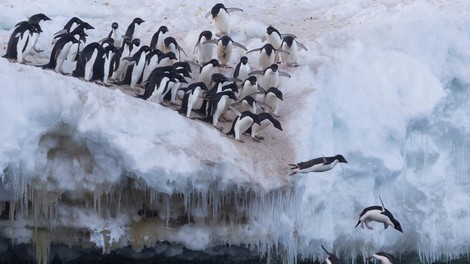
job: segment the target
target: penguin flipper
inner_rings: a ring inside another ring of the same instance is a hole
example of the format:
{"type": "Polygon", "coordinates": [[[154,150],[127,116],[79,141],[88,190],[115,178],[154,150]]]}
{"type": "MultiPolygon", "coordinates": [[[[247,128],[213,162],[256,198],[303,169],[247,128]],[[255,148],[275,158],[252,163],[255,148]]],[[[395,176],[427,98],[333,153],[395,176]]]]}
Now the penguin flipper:
{"type": "Polygon", "coordinates": [[[387,229],[388,228],[388,224],[384,223],[384,229],[387,229]]]}
{"type": "Polygon", "coordinates": [[[288,77],[291,78],[291,75],[287,73],[282,71],[278,71],[279,75],[282,76],[288,77]]]}
{"type": "Polygon", "coordinates": [[[261,51],[261,48],[255,48],[257,49],[253,49],[251,50],[246,52],[246,54],[256,51],[261,51]]]}
{"type": "Polygon", "coordinates": [[[241,44],[237,42],[233,41],[233,45],[242,49],[246,51],[247,51],[247,48],[241,44]]]}
{"type": "Polygon", "coordinates": [[[256,70],[258,71],[253,71],[249,73],[249,75],[262,74],[264,74],[264,71],[262,70],[256,70]]]}
{"type": "Polygon", "coordinates": [[[307,50],[307,49],[305,45],[299,42],[297,42],[297,44],[300,48],[305,50],[306,52],[307,50]]]}
{"type": "Polygon", "coordinates": [[[226,8],[228,12],[240,11],[242,12],[244,11],[240,8],[226,8]]]}
{"type": "Polygon", "coordinates": [[[361,222],[360,218],[359,220],[355,226],[356,229],[357,227],[361,222]]]}

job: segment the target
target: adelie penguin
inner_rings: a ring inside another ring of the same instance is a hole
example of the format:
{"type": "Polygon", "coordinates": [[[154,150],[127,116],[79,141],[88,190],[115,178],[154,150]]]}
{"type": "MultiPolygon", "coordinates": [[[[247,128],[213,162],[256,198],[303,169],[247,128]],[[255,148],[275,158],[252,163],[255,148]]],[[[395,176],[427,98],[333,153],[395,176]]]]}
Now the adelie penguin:
{"type": "Polygon", "coordinates": [[[326,250],[324,246],[322,244],[321,246],[323,250],[324,250],[327,255],[327,256],[324,263],[329,264],[341,264],[341,263],[337,256],[330,252],[326,250]]]}
{"type": "Polygon", "coordinates": [[[347,163],[346,159],[342,155],[338,154],[338,155],[330,157],[321,157],[312,159],[308,161],[302,162],[295,164],[288,164],[291,171],[290,175],[294,175],[298,173],[321,172],[329,171],[335,167],[339,163],[347,163]]]}
{"type": "Polygon", "coordinates": [[[77,77],[83,77],[87,82],[91,79],[93,75],[93,69],[96,62],[98,60],[103,56],[104,50],[102,46],[98,42],[94,42],[87,45],[81,52],[77,61],[75,70],[72,72],[72,76],[77,77]]]}
{"type": "Polygon", "coordinates": [[[392,254],[385,252],[377,252],[368,257],[368,261],[369,260],[373,258],[376,259],[380,261],[380,264],[398,264],[400,263],[397,258],[392,255],[392,254]]]}
{"type": "Polygon", "coordinates": [[[217,58],[221,66],[229,66],[227,65],[231,58],[234,46],[242,49],[246,51],[247,51],[246,47],[237,42],[233,41],[229,36],[223,36],[216,40],[209,40],[205,42],[208,43],[213,43],[217,45],[217,58]]]}
{"type": "Polygon", "coordinates": [[[285,36],[282,41],[281,45],[281,49],[286,52],[282,54],[283,59],[288,67],[289,66],[295,67],[299,66],[298,61],[298,56],[299,48],[304,50],[307,51],[307,49],[302,43],[298,42],[294,36],[285,36]]]}
{"type": "Polygon", "coordinates": [[[150,46],[152,50],[159,50],[163,52],[164,48],[163,40],[165,39],[165,36],[168,31],[169,31],[167,27],[163,25],[164,26],[160,26],[158,30],[153,34],[151,41],[150,46]]]}
{"type": "Polygon", "coordinates": [[[211,59],[211,60],[201,66],[200,71],[200,73],[198,77],[198,82],[202,82],[205,83],[206,87],[208,87],[211,85],[212,79],[212,75],[214,74],[214,70],[215,68],[220,66],[219,61],[216,59],[211,59]]]}
{"type": "Polygon", "coordinates": [[[197,82],[189,85],[188,87],[184,88],[180,88],[179,90],[184,92],[180,109],[177,111],[181,114],[186,115],[186,117],[191,118],[191,112],[199,98],[202,92],[207,91],[207,89],[206,85],[202,82],[197,82]]]}
{"type": "Polygon", "coordinates": [[[233,122],[230,130],[225,134],[228,136],[233,136],[236,140],[241,142],[244,143],[244,141],[240,138],[242,134],[250,128],[253,124],[257,124],[259,125],[258,115],[255,114],[249,111],[245,111],[241,113],[238,110],[231,106],[228,107],[237,114],[237,116],[233,122]]]}
{"type": "Polygon", "coordinates": [[[214,46],[210,43],[206,43],[206,41],[212,40],[212,32],[207,30],[200,32],[200,34],[197,43],[196,43],[194,48],[193,55],[197,50],[198,56],[198,63],[200,64],[204,64],[210,61],[213,57],[214,46]]]}
{"type": "Polygon", "coordinates": [[[275,63],[276,52],[279,53],[287,53],[287,52],[275,47],[271,44],[267,43],[260,48],[254,49],[247,52],[246,54],[256,51],[259,51],[259,59],[258,57],[259,63],[259,68],[264,69],[275,63]]]}
{"type": "Polygon", "coordinates": [[[285,72],[279,70],[279,66],[274,63],[268,67],[263,70],[253,71],[248,75],[260,74],[258,75],[263,75],[262,82],[262,87],[274,87],[278,88],[279,86],[280,80],[280,76],[289,77],[290,79],[291,75],[285,72]]]}
{"type": "Polygon", "coordinates": [[[138,17],[137,17],[133,19],[133,20],[129,25],[123,37],[126,37],[131,39],[140,38],[140,28],[142,23],[145,22],[144,20],[138,17]]]}
{"type": "Polygon", "coordinates": [[[211,15],[217,30],[217,34],[220,36],[225,35],[230,35],[231,31],[231,29],[230,12],[239,11],[243,11],[242,9],[238,8],[227,8],[221,3],[217,3],[212,7],[211,11],[206,14],[205,17],[207,18],[211,15]]]}
{"type": "Polygon", "coordinates": [[[167,53],[168,52],[172,52],[176,54],[177,60],[180,60],[181,58],[181,51],[187,58],[187,54],[185,52],[177,42],[175,38],[171,37],[166,37],[163,41],[164,47],[163,52],[167,53]]]}
{"type": "Polygon", "coordinates": [[[40,13],[32,16],[26,21],[22,21],[16,24],[15,28],[16,27],[10,37],[7,47],[6,54],[2,57],[9,59],[13,59],[20,63],[24,63],[24,58],[34,49],[37,53],[42,51],[38,50],[35,46],[38,40],[40,34],[42,30],[39,24],[42,21],[46,21],[51,19],[44,14],[40,13]]]}
{"type": "Polygon", "coordinates": [[[151,50],[149,46],[143,45],[132,57],[127,59],[129,62],[124,79],[121,84],[127,84],[131,87],[130,88],[134,89],[141,77],[145,66],[146,58],[147,55],[151,50]]]}
{"type": "Polygon", "coordinates": [[[57,72],[62,72],[62,65],[65,60],[69,54],[71,48],[73,44],[77,44],[87,36],[83,31],[78,31],[75,33],[71,33],[67,34],[59,39],[55,44],[52,50],[50,57],[49,63],[41,66],[44,69],[53,69],[57,72]]]}
{"type": "Polygon", "coordinates": [[[258,89],[259,87],[256,76],[250,76],[244,80],[242,84],[242,88],[240,93],[239,96],[241,99],[258,92],[259,91],[258,89]]]}
{"type": "Polygon", "coordinates": [[[381,197],[379,196],[381,202],[381,206],[371,206],[364,209],[361,213],[358,221],[355,228],[360,224],[363,229],[365,225],[370,230],[374,229],[367,224],[372,221],[376,221],[384,224],[384,229],[387,229],[389,225],[396,229],[398,231],[403,233],[401,225],[394,217],[390,211],[384,207],[381,197]]]}
{"type": "Polygon", "coordinates": [[[283,93],[278,88],[274,87],[270,87],[269,89],[264,91],[264,103],[270,107],[264,109],[266,112],[271,114],[277,117],[280,117],[279,112],[279,110],[280,102],[283,101],[283,93]]]}
{"type": "Polygon", "coordinates": [[[248,57],[244,56],[243,55],[240,59],[239,63],[236,66],[233,74],[233,78],[236,78],[242,80],[240,81],[245,81],[248,77],[251,70],[250,66],[248,63],[248,57]]]}
{"type": "Polygon", "coordinates": [[[257,115],[258,117],[259,124],[253,124],[253,125],[247,132],[252,136],[250,137],[256,141],[259,141],[264,139],[264,137],[257,135],[259,134],[257,133],[266,128],[270,125],[271,125],[281,131],[283,131],[280,121],[279,121],[270,114],[268,113],[261,113],[257,115]]]}

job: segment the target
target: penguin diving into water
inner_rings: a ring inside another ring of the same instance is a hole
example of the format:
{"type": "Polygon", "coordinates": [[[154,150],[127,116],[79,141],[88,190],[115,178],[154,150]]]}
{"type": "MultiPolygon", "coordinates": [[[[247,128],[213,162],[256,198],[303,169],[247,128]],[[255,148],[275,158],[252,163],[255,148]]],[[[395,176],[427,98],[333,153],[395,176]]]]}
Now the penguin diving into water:
{"type": "Polygon", "coordinates": [[[294,175],[298,173],[321,172],[327,171],[333,168],[339,163],[348,163],[345,158],[341,155],[337,155],[330,157],[321,157],[312,159],[308,161],[302,162],[295,164],[289,164],[290,169],[292,173],[289,175],[294,175]]]}
{"type": "Polygon", "coordinates": [[[378,196],[381,202],[381,206],[371,206],[366,208],[361,212],[360,217],[355,227],[356,228],[360,223],[362,228],[364,228],[364,224],[368,229],[372,230],[373,228],[367,224],[371,221],[375,221],[383,223],[385,230],[390,225],[399,231],[403,233],[400,223],[394,218],[390,211],[385,208],[381,198],[382,197],[378,196]]]}
{"type": "Polygon", "coordinates": [[[374,258],[380,261],[381,264],[399,264],[399,261],[393,255],[386,252],[377,252],[368,257],[368,260],[374,258]]]}
{"type": "Polygon", "coordinates": [[[324,263],[329,264],[341,264],[341,263],[337,256],[333,254],[332,253],[327,251],[323,245],[321,245],[322,249],[326,252],[327,256],[324,263]]]}

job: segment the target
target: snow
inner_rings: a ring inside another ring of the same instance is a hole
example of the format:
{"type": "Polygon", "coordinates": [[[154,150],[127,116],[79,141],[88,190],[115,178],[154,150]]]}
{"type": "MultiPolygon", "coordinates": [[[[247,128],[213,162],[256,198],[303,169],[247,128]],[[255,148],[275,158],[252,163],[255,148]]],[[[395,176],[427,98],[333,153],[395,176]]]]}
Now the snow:
{"type": "MultiPolygon", "coordinates": [[[[280,77],[284,98],[280,111],[283,132],[270,127],[261,132],[266,139],[258,144],[246,137],[244,144],[230,139],[210,125],[181,116],[171,108],[134,98],[128,88],[106,87],[37,67],[0,60],[0,124],[0,168],[2,172],[1,201],[14,201],[17,217],[13,224],[1,224],[0,233],[20,243],[33,242],[34,226],[40,226],[50,241],[73,245],[76,240],[59,236],[56,231],[65,227],[72,235],[87,229],[89,242],[82,245],[101,248],[105,252],[130,245],[137,251],[164,241],[183,245],[186,249],[208,252],[221,245],[246,246],[262,256],[280,257],[293,264],[296,257],[324,259],[321,244],[346,260],[384,250],[399,256],[418,254],[422,262],[456,258],[468,253],[470,202],[469,129],[470,5],[468,1],[411,0],[357,1],[260,1],[249,3],[225,1],[225,6],[242,8],[245,12],[233,12],[231,37],[249,50],[261,47],[261,39],[267,26],[272,25],[282,33],[294,33],[309,51],[300,50],[299,67],[291,68],[281,64],[280,69],[291,74],[291,78],[280,77]],[[379,196],[403,227],[404,234],[372,222],[373,231],[354,228],[362,208],[380,203],[379,196]],[[341,153],[349,161],[327,172],[289,177],[287,164],[341,153]],[[159,216],[145,217],[137,212],[145,207],[159,216]]],[[[36,46],[44,51],[26,57],[34,66],[47,63],[50,53],[52,36],[74,15],[92,24],[87,43],[100,40],[110,32],[112,22],[117,21],[122,34],[134,17],[144,18],[141,34],[142,43],[149,43],[154,31],[165,24],[192,61],[197,55],[191,53],[201,30],[216,31],[212,21],[203,17],[216,2],[175,0],[170,2],[141,1],[29,1],[22,3],[5,0],[0,5],[0,46],[4,53],[14,25],[41,11],[53,20],[40,23],[43,31],[36,46]]],[[[245,51],[235,49],[230,64],[233,68],[245,51]]],[[[252,69],[257,69],[257,53],[247,55],[252,69]]],[[[65,72],[70,73],[75,65],[66,61],[65,72]]],[[[198,71],[193,67],[193,80],[197,79],[198,71]]],[[[228,75],[234,69],[220,69],[228,75]]],[[[224,124],[225,133],[231,124],[224,124]]]]}

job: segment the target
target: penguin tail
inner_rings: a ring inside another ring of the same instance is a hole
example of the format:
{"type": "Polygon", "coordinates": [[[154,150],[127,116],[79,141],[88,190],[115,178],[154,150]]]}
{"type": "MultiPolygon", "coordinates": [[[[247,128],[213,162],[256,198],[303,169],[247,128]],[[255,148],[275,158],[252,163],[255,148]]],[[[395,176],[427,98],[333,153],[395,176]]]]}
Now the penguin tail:
{"type": "Polygon", "coordinates": [[[299,169],[298,165],[294,164],[288,164],[289,168],[291,171],[292,172],[288,175],[290,176],[294,175],[298,173],[299,169]]]}
{"type": "Polygon", "coordinates": [[[355,228],[357,228],[357,226],[362,222],[359,220],[356,225],[355,228]]]}

